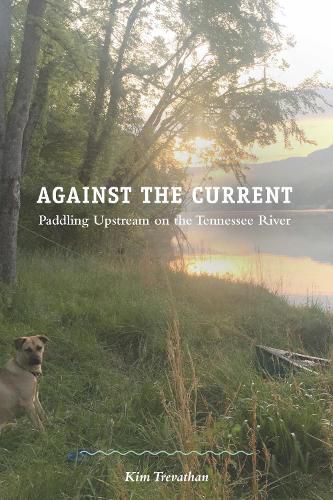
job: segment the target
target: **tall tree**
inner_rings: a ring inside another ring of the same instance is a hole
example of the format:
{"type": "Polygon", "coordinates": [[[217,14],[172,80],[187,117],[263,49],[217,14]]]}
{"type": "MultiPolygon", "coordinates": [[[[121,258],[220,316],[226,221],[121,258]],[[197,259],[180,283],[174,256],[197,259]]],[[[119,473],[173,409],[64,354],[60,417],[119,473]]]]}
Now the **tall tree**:
{"type": "Polygon", "coordinates": [[[300,140],[307,140],[295,121],[299,111],[315,110],[317,95],[312,88],[313,82],[296,89],[290,89],[269,79],[261,69],[275,61],[279,52],[288,42],[274,18],[276,0],[129,0],[121,2],[111,1],[113,15],[105,30],[105,37],[100,59],[94,102],[91,106],[90,128],[86,150],[81,166],[79,177],[83,183],[88,184],[96,171],[96,163],[106,147],[117,157],[113,162],[112,182],[117,184],[135,182],[160,152],[176,138],[190,139],[200,134],[214,139],[221,166],[234,169],[238,174],[243,160],[250,158],[249,147],[258,142],[263,145],[276,142],[278,130],[284,135],[286,142],[293,136],[300,140]],[[132,136],[128,147],[119,153],[117,133],[132,136]]]}
{"type": "Polygon", "coordinates": [[[88,184],[90,180],[94,165],[102,147],[102,137],[105,133],[102,129],[107,125],[103,125],[103,112],[105,104],[105,97],[110,76],[110,48],[112,32],[115,20],[115,14],[119,6],[117,0],[111,0],[105,28],[105,33],[103,43],[100,50],[98,69],[98,75],[96,85],[93,105],[89,127],[86,149],[79,175],[80,180],[84,184],[88,184]]]}
{"type": "Polygon", "coordinates": [[[6,114],[7,76],[10,56],[11,34],[11,0],[0,0],[0,168],[1,166],[5,141],[6,125],[6,114]]]}
{"type": "Polygon", "coordinates": [[[111,0],[109,10],[109,18],[105,30],[104,43],[102,47],[99,62],[98,77],[96,85],[95,95],[86,150],[79,176],[81,181],[85,184],[89,183],[98,157],[103,151],[116,125],[119,114],[120,101],[122,96],[122,89],[123,79],[126,73],[123,66],[125,58],[133,36],[133,29],[141,14],[142,10],[157,0],[136,0],[131,6],[130,2],[118,2],[118,0],[111,0]],[[124,29],[121,40],[110,75],[110,49],[112,30],[115,23],[115,15],[118,10],[125,6],[130,6],[128,16],[123,18],[124,29]],[[105,119],[103,121],[103,110],[105,103],[105,97],[108,90],[110,92],[105,119]]]}
{"type": "Polygon", "coordinates": [[[42,21],[46,5],[46,0],[29,0],[27,8],[17,81],[13,101],[7,116],[6,111],[6,89],[8,81],[8,56],[10,44],[11,17],[10,12],[10,2],[6,0],[0,0],[1,9],[0,14],[1,23],[0,38],[0,60],[1,88],[0,101],[1,105],[0,116],[0,134],[2,134],[1,146],[0,181],[0,280],[10,284],[14,283],[16,279],[16,265],[18,225],[20,206],[20,186],[22,170],[22,150],[24,131],[28,120],[36,72],[40,43],[41,34],[40,25],[42,21]]]}

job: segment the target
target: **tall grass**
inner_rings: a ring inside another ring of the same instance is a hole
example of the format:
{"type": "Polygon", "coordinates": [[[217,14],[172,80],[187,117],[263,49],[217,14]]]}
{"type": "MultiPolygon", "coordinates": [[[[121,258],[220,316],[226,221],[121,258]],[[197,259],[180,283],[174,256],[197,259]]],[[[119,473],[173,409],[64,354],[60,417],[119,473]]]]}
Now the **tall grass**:
{"type": "Polygon", "coordinates": [[[106,261],[99,257],[70,258],[55,254],[23,255],[20,260],[20,282],[13,292],[3,288],[0,294],[0,360],[2,365],[11,354],[13,337],[26,334],[45,333],[51,338],[41,382],[41,398],[49,416],[47,434],[41,437],[24,418],[18,421],[18,427],[0,435],[0,498],[5,500],[66,499],[245,498],[329,498],[332,462],[331,407],[332,379],[329,374],[299,375],[284,381],[265,380],[256,372],[252,349],[256,343],[323,353],[330,340],[332,318],[317,307],[293,307],[261,287],[203,276],[197,277],[166,271],[149,255],[141,262],[106,261]],[[221,450],[254,452],[252,456],[158,457],[101,457],[88,460],[83,464],[67,463],[67,453],[78,448],[132,450],[174,450],[180,448],[184,450],[221,450]],[[174,483],[128,483],[124,481],[125,471],[138,471],[142,474],[162,470],[178,473],[189,470],[209,473],[209,482],[183,485],[174,483]]]}
{"type": "MultiPolygon", "coordinates": [[[[187,383],[184,372],[184,362],[181,342],[179,322],[174,318],[168,329],[167,352],[170,367],[169,376],[169,385],[171,397],[171,401],[165,406],[167,414],[173,426],[177,439],[178,449],[186,453],[190,453],[194,450],[198,450],[198,441],[196,436],[195,413],[195,403],[192,409],[192,394],[197,390],[195,372],[193,374],[191,387],[187,387],[187,383]]],[[[199,473],[199,462],[196,454],[183,455],[182,453],[179,457],[181,463],[183,475],[191,473],[195,474],[199,473]]],[[[186,499],[191,491],[191,484],[186,482],[182,484],[181,497],[186,499]]]]}

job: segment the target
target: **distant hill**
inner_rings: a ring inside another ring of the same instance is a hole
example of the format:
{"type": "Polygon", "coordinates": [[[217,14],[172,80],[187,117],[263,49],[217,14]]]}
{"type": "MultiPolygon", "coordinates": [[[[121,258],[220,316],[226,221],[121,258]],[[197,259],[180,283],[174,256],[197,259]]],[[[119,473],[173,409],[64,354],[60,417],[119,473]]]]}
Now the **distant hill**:
{"type": "MultiPolygon", "coordinates": [[[[255,165],[251,165],[246,173],[247,184],[250,186],[293,186],[292,204],[287,207],[291,209],[333,209],[333,145],[326,149],[316,151],[305,157],[297,157],[279,161],[255,165]]],[[[226,174],[222,172],[215,172],[204,181],[203,185],[213,185],[236,186],[237,182],[232,174],[226,174]]],[[[204,168],[190,168],[189,173],[193,180],[193,185],[200,185],[205,175],[204,168]]],[[[254,206],[224,206],[224,208],[239,209],[253,209],[258,210],[258,205],[254,206]]],[[[208,210],[216,209],[217,206],[208,205],[204,208],[208,210]]],[[[286,208],[286,205],[274,208],[286,208]]]]}
{"type": "Polygon", "coordinates": [[[329,88],[325,89],[321,89],[320,93],[325,100],[327,104],[324,103],[320,105],[323,109],[325,113],[325,115],[329,115],[332,116],[333,114],[333,89],[329,88]]]}

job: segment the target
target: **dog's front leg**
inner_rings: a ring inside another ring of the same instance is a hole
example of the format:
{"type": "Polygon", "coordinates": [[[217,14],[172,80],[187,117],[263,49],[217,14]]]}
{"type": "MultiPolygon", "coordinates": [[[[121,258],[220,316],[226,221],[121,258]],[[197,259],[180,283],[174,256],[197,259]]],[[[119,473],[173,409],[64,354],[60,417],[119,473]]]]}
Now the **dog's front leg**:
{"type": "Polygon", "coordinates": [[[47,421],[47,416],[45,411],[40,402],[38,393],[36,394],[35,403],[35,408],[38,415],[41,420],[46,421],[47,421]]]}
{"type": "Polygon", "coordinates": [[[35,406],[32,402],[30,405],[26,407],[26,412],[28,416],[31,421],[35,426],[38,430],[44,432],[45,430],[44,426],[41,420],[40,419],[35,407],[35,406]]]}

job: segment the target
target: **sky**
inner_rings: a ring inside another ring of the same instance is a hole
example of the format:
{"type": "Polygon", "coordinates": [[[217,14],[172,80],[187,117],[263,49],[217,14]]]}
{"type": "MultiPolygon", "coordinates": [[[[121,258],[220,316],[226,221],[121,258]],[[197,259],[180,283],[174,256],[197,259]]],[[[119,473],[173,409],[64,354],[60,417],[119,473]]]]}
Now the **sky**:
{"type": "MultiPolygon", "coordinates": [[[[276,20],[285,27],[285,34],[293,35],[296,45],[281,53],[282,57],[289,63],[289,68],[285,71],[269,69],[269,76],[291,86],[296,86],[319,71],[319,79],[325,83],[333,83],[333,65],[332,61],[333,49],[333,0],[278,0],[280,5],[277,12],[276,20]]],[[[300,144],[294,141],[290,150],[285,148],[282,136],[276,144],[263,148],[256,146],[252,149],[260,163],[284,159],[297,156],[306,156],[316,150],[327,148],[333,144],[333,109],[323,114],[300,116],[299,123],[305,131],[308,138],[316,142],[316,144],[300,144]]],[[[197,146],[198,152],[210,146],[201,139],[202,144],[197,146]]],[[[333,106],[333,89],[329,94],[329,101],[333,106]]]]}
{"type": "MultiPolygon", "coordinates": [[[[297,85],[320,70],[320,81],[333,84],[333,66],[332,62],[333,46],[333,0],[279,0],[280,6],[277,19],[285,28],[286,32],[294,36],[296,46],[285,51],[281,55],[288,62],[290,67],[285,71],[271,72],[270,76],[292,86],[297,85]]],[[[261,163],[262,162],[285,159],[289,157],[300,156],[306,156],[315,150],[327,148],[333,143],[333,111],[324,115],[306,116],[300,119],[300,123],[310,139],[316,141],[316,145],[293,143],[293,149],[285,149],[282,140],[276,144],[263,149],[253,148],[261,163]]],[[[333,104],[333,90],[329,101],[333,104]]]]}
{"type": "Polygon", "coordinates": [[[278,20],[282,25],[286,26],[286,30],[295,37],[296,47],[289,49],[283,54],[291,66],[282,77],[287,82],[291,84],[296,84],[300,82],[317,71],[321,71],[321,78],[325,81],[329,81],[333,83],[333,66],[332,62],[333,46],[332,26],[333,14],[333,0],[279,0],[281,7],[279,10],[278,20]]]}

